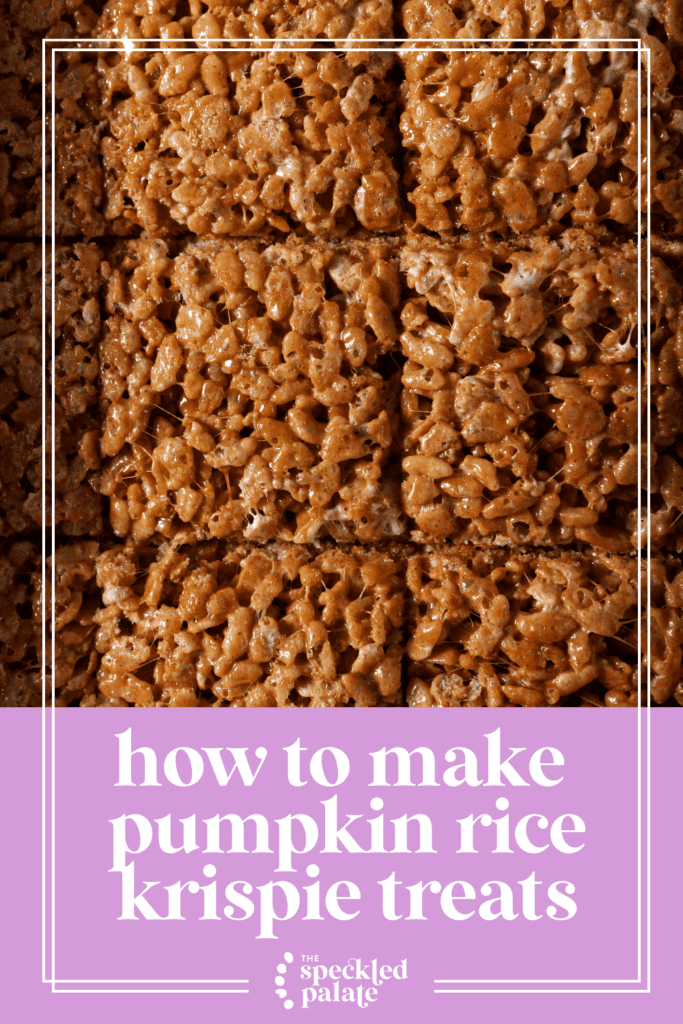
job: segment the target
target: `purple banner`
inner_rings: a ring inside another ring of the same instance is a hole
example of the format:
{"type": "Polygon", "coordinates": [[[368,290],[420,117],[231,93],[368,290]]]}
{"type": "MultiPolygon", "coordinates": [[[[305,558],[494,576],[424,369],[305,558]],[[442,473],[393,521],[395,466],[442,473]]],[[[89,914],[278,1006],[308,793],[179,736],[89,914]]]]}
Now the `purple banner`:
{"type": "MultiPolygon", "coordinates": [[[[123,1005],[181,1020],[193,998],[210,1018],[264,1019],[389,1013],[405,1022],[421,1011],[446,1021],[466,1006],[479,1015],[497,1014],[504,998],[514,1012],[545,1006],[561,1021],[570,993],[603,1008],[607,999],[627,1020],[648,1005],[667,1006],[666,975],[649,977],[647,715],[625,710],[599,716],[575,708],[513,715],[493,709],[472,709],[472,714],[316,711],[284,716],[278,708],[210,715],[110,709],[103,715],[78,715],[68,709],[46,714],[45,983],[41,985],[41,711],[0,712],[5,777],[20,783],[4,793],[5,820],[21,843],[4,845],[5,878],[17,878],[16,890],[4,890],[4,964],[16,959],[11,991],[52,1020],[76,1019],[123,1005]]],[[[673,712],[653,711],[653,941],[657,968],[666,962],[677,919],[665,873],[656,870],[678,846],[669,809],[675,765],[673,712]]]]}

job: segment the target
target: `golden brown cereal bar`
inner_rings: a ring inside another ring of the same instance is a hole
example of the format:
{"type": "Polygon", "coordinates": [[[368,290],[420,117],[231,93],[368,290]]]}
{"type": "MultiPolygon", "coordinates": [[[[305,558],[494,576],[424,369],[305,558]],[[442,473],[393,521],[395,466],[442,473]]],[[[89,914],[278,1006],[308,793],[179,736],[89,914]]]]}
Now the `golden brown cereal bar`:
{"type": "Polygon", "coordinates": [[[98,614],[97,649],[102,655],[98,678],[99,694],[140,706],[230,705],[234,707],[293,706],[393,706],[401,703],[401,664],[404,591],[401,552],[356,546],[274,544],[231,548],[218,541],[188,546],[182,534],[156,548],[131,542],[103,553],[96,566],[104,607],[98,614]]]}
{"type": "Polygon", "coordinates": [[[42,426],[42,381],[41,321],[42,311],[40,276],[41,270],[40,246],[32,242],[0,242],[0,445],[3,453],[0,462],[0,536],[8,537],[27,530],[34,530],[41,526],[42,426]]]}
{"type": "Polygon", "coordinates": [[[411,556],[407,569],[408,678],[407,703],[412,707],[509,706],[536,707],[554,705],[579,692],[585,703],[630,707],[637,703],[637,559],[592,552],[551,550],[538,552],[446,547],[411,556]]]}
{"type": "Polygon", "coordinates": [[[199,234],[252,236],[304,229],[314,235],[343,237],[351,231],[391,232],[401,227],[398,172],[392,159],[398,144],[395,112],[397,84],[394,54],[381,50],[307,54],[276,49],[263,54],[246,52],[162,51],[151,53],[103,53],[98,56],[75,54],[69,69],[59,76],[60,126],[58,186],[63,199],[59,214],[90,235],[146,232],[152,238],[179,230],[199,234]]]}
{"type": "Polygon", "coordinates": [[[400,58],[406,77],[402,87],[401,134],[406,152],[403,177],[415,227],[450,236],[456,229],[522,234],[537,229],[543,234],[559,234],[565,227],[578,226],[600,234],[635,230],[638,182],[637,138],[639,111],[637,57],[636,53],[519,51],[491,52],[479,50],[470,53],[415,50],[400,58]]]}
{"type": "Polygon", "coordinates": [[[58,535],[83,536],[98,536],[103,530],[100,484],[98,362],[97,346],[100,333],[100,306],[99,295],[101,260],[98,250],[93,244],[77,243],[68,247],[58,247],[55,254],[55,332],[56,362],[54,370],[56,404],[55,433],[56,497],[55,522],[58,535]]]}
{"type": "Polygon", "coordinates": [[[662,553],[652,558],[649,576],[651,591],[650,621],[651,635],[651,660],[649,669],[652,700],[661,704],[673,698],[679,705],[683,705],[683,669],[682,660],[683,638],[683,562],[674,556],[662,553]]]}
{"type": "Polygon", "coordinates": [[[0,9],[0,237],[41,237],[41,141],[40,96],[41,70],[39,46],[32,46],[16,26],[12,25],[0,9]]]}
{"type": "MultiPolygon", "coordinates": [[[[97,627],[94,616],[102,603],[95,581],[95,565],[99,550],[98,542],[91,540],[84,540],[58,547],[54,558],[55,570],[54,620],[55,658],[52,683],[55,689],[54,701],[56,706],[67,706],[76,702],[83,706],[123,706],[121,702],[106,701],[96,694],[96,672],[99,660],[94,641],[97,627]]],[[[48,559],[48,572],[53,560],[48,559]]]]}
{"type": "Polygon", "coordinates": [[[144,7],[130,0],[108,0],[98,21],[95,34],[105,38],[166,39],[193,38],[198,41],[206,39],[223,39],[235,42],[246,39],[294,37],[304,39],[330,38],[355,40],[384,38],[391,35],[393,10],[390,0],[264,0],[201,0],[183,4],[175,0],[160,0],[144,7]]]}
{"type": "MultiPolygon", "coordinates": [[[[658,238],[653,240],[653,251],[662,254],[652,257],[646,288],[650,286],[651,306],[651,331],[649,359],[644,360],[644,381],[649,368],[651,379],[649,418],[651,426],[651,537],[654,550],[662,548],[680,551],[683,547],[683,524],[680,517],[683,512],[683,339],[682,316],[683,312],[682,289],[678,281],[683,244],[658,238]]],[[[643,528],[643,544],[646,538],[645,522],[643,528]]],[[[646,441],[646,423],[642,430],[646,441]]]]}
{"type": "Polygon", "coordinates": [[[383,241],[353,246],[303,243],[285,245],[204,241],[182,243],[173,257],[163,242],[126,242],[112,248],[103,267],[106,319],[100,351],[102,392],[107,410],[100,446],[105,457],[101,491],[110,498],[110,521],[116,536],[144,540],[158,532],[171,538],[184,522],[192,525],[197,540],[213,536],[264,541],[274,538],[306,543],[318,537],[371,542],[403,533],[398,481],[388,465],[398,425],[399,369],[395,360],[400,282],[391,245],[383,241]]]}
{"type": "Polygon", "coordinates": [[[3,540],[0,544],[0,707],[41,706],[42,617],[41,596],[41,561],[39,547],[27,540],[3,540]]]}
{"type": "Polygon", "coordinates": [[[403,306],[401,347],[406,359],[402,375],[403,507],[413,523],[413,539],[501,540],[508,543],[559,544],[582,542],[617,551],[627,550],[636,529],[637,481],[637,267],[633,245],[588,247],[581,233],[570,233],[557,242],[541,237],[516,246],[467,240],[445,245],[415,237],[401,251],[401,266],[413,295],[403,306]]]}
{"type": "Polygon", "coordinates": [[[663,0],[657,3],[640,3],[636,0],[570,0],[566,3],[540,3],[536,0],[515,0],[514,4],[503,0],[409,0],[401,5],[401,21],[409,39],[474,39],[491,38],[504,43],[509,39],[537,39],[539,35],[556,40],[603,39],[627,41],[640,36],[648,42],[660,43],[662,34],[667,36],[670,49],[683,42],[683,17],[677,0],[663,0]]]}

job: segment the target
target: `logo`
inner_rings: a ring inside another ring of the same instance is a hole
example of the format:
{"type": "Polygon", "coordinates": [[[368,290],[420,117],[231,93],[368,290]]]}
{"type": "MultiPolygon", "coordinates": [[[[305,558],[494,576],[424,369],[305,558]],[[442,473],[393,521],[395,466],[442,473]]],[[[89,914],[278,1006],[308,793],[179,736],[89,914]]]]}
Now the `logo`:
{"type": "Polygon", "coordinates": [[[357,957],[351,957],[344,963],[328,964],[321,962],[319,954],[298,954],[295,960],[293,953],[285,952],[282,958],[287,962],[278,964],[275,980],[277,996],[285,1000],[284,1007],[291,1010],[295,1004],[302,1009],[309,1009],[320,1004],[335,1003],[355,1004],[359,1009],[364,1009],[379,999],[384,985],[407,980],[407,959],[395,965],[381,964],[377,958],[367,961],[357,957]],[[291,968],[285,989],[285,977],[289,964],[291,968]],[[288,993],[294,998],[286,998],[288,993]]]}

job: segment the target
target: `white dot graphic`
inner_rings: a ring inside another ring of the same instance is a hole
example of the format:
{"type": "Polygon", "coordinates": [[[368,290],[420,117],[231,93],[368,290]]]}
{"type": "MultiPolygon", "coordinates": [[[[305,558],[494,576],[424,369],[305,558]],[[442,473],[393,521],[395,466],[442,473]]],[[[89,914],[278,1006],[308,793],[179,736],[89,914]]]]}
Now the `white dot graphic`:
{"type": "MultiPolygon", "coordinates": [[[[285,981],[285,976],[287,969],[287,964],[291,964],[294,958],[292,952],[284,952],[283,957],[284,963],[277,964],[277,974],[274,980],[276,986],[284,986],[285,981]]],[[[286,998],[287,993],[286,989],[279,987],[276,990],[276,994],[282,999],[286,998]]],[[[287,999],[283,1004],[285,1009],[292,1009],[294,1004],[291,999],[287,999]]]]}

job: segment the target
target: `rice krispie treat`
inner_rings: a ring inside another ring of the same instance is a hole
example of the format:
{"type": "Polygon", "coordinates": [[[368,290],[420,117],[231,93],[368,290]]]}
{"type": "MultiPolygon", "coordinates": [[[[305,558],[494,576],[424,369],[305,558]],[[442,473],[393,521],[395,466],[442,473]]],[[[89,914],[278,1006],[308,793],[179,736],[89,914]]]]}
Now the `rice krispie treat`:
{"type": "MultiPolygon", "coordinates": [[[[42,232],[42,58],[43,38],[66,39],[92,36],[104,0],[94,0],[89,4],[78,0],[3,0],[0,4],[0,237],[40,237],[42,232]]],[[[67,170],[64,161],[66,147],[72,150],[66,159],[83,163],[87,153],[78,153],[79,146],[84,147],[88,134],[86,130],[76,138],[73,124],[67,131],[58,116],[58,130],[62,138],[56,155],[62,171],[67,170]]],[[[74,203],[74,188],[70,187],[58,226],[61,234],[78,234],[83,228],[72,223],[68,210],[74,203]]],[[[57,65],[63,68],[74,60],[74,55],[62,54],[57,65]]],[[[87,161],[92,169],[97,161],[97,154],[89,153],[87,161]]],[[[51,189],[48,154],[47,196],[51,189]]],[[[73,186],[76,174],[73,170],[66,173],[73,186]]],[[[48,56],[47,72],[49,101],[50,61],[48,56]]],[[[51,219],[47,210],[48,232],[51,219]]]]}
{"type": "Polygon", "coordinates": [[[39,548],[29,540],[7,540],[0,542],[0,707],[40,706],[42,702],[41,668],[42,652],[41,562],[39,548]]]}
{"type": "MultiPolygon", "coordinates": [[[[100,551],[98,543],[91,539],[58,546],[55,556],[54,633],[55,639],[55,656],[53,678],[55,706],[68,706],[76,701],[82,706],[126,706],[120,701],[111,701],[96,694],[96,675],[99,659],[95,646],[96,623],[95,614],[102,606],[95,576],[95,564],[100,551]]],[[[51,577],[52,559],[48,559],[48,581],[51,577]]]]}
{"type": "Polygon", "coordinates": [[[591,39],[628,40],[639,36],[660,43],[661,36],[666,35],[670,45],[683,44],[683,21],[677,0],[660,0],[656,3],[641,3],[636,0],[569,0],[565,3],[539,3],[534,0],[440,0],[407,0],[400,8],[401,22],[409,39],[497,39],[503,42],[508,39],[537,39],[540,34],[556,40],[591,39]]]}
{"type": "Polygon", "coordinates": [[[155,548],[133,543],[104,552],[97,563],[97,578],[105,608],[97,614],[97,649],[102,655],[98,679],[100,694],[139,706],[184,707],[211,704],[237,707],[292,706],[393,706],[401,703],[401,665],[404,592],[401,553],[354,546],[272,544],[231,548],[218,541],[188,546],[182,535],[155,548]]]}
{"type": "Polygon", "coordinates": [[[56,364],[54,369],[56,409],[55,431],[56,495],[55,521],[58,535],[97,536],[103,529],[100,484],[98,362],[97,348],[100,335],[100,303],[99,296],[101,257],[94,244],[77,243],[68,247],[57,247],[55,255],[55,328],[56,364]]]}
{"type": "Polygon", "coordinates": [[[107,409],[100,445],[104,457],[101,491],[110,498],[110,523],[117,536],[142,542],[157,532],[171,538],[184,523],[192,525],[196,538],[219,537],[265,541],[274,538],[306,543],[318,537],[371,542],[403,533],[398,480],[387,465],[397,431],[400,376],[395,358],[400,283],[391,245],[385,242],[352,245],[232,243],[206,240],[180,244],[174,257],[163,242],[124,242],[112,249],[103,267],[106,319],[100,351],[102,393],[107,409]]]}
{"type": "Polygon", "coordinates": [[[412,521],[414,540],[446,539],[541,544],[586,543],[618,552],[629,549],[636,529],[637,481],[637,266],[633,246],[590,247],[581,233],[570,233],[558,243],[540,237],[516,246],[464,240],[448,246],[417,237],[401,249],[401,265],[414,296],[402,308],[401,350],[407,358],[402,375],[403,506],[412,521]]]}
{"type": "Polygon", "coordinates": [[[41,216],[41,152],[40,87],[42,78],[40,52],[35,40],[27,39],[16,24],[12,24],[5,11],[0,6],[0,237],[40,237],[42,221],[41,216]]]}
{"type": "Polygon", "coordinates": [[[400,123],[405,154],[403,177],[415,227],[450,236],[457,229],[518,234],[531,232],[557,234],[567,227],[583,227],[599,234],[636,230],[638,183],[637,141],[639,110],[637,58],[635,53],[517,51],[498,52],[424,51],[417,49],[400,56],[406,79],[401,88],[403,112],[400,123]]]}
{"type": "Polygon", "coordinates": [[[63,198],[59,216],[67,219],[66,204],[74,225],[87,234],[138,234],[142,228],[149,237],[182,233],[252,236],[302,229],[315,235],[342,237],[350,232],[392,232],[402,225],[397,172],[393,160],[398,144],[393,54],[380,50],[336,53],[272,51],[266,53],[193,51],[172,52],[163,48],[152,53],[101,53],[97,65],[77,54],[59,79],[58,187],[63,198]]]}
{"type": "Polygon", "coordinates": [[[42,430],[42,350],[41,327],[42,308],[40,279],[41,269],[40,246],[32,242],[0,242],[0,371],[0,445],[2,452],[0,463],[0,536],[7,537],[39,528],[41,524],[42,430]]]}
{"type": "Polygon", "coordinates": [[[143,6],[130,0],[110,0],[104,7],[95,30],[96,35],[107,38],[152,39],[173,39],[192,38],[198,41],[209,39],[241,40],[295,37],[302,39],[330,38],[355,40],[384,38],[392,35],[393,4],[388,0],[264,0],[192,0],[187,4],[172,0],[156,0],[143,6]]]}
{"type": "Polygon", "coordinates": [[[651,656],[649,669],[652,700],[661,704],[673,698],[679,705],[683,705],[683,669],[682,662],[683,640],[683,562],[673,555],[661,553],[652,558],[649,577],[651,588],[650,622],[651,634],[651,656]]]}
{"type": "MultiPolygon", "coordinates": [[[[683,548],[683,398],[683,331],[680,324],[683,311],[683,290],[678,281],[680,264],[683,259],[683,241],[658,238],[652,238],[652,257],[648,275],[644,280],[642,302],[645,318],[647,291],[649,287],[651,317],[650,350],[643,362],[643,383],[645,387],[648,368],[651,376],[651,386],[649,414],[652,446],[650,452],[651,469],[650,482],[650,531],[653,550],[667,549],[680,552],[683,548]]],[[[641,546],[647,542],[647,522],[644,510],[641,528],[641,546]]],[[[647,423],[643,422],[643,440],[647,440],[647,423]]]]}
{"type": "Polygon", "coordinates": [[[505,706],[539,707],[559,704],[578,692],[584,704],[612,706],[637,705],[637,559],[594,552],[565,551],[523,552],[498,549],[486,551],[465,547],[434,550],[410,557],[407,570],[408,681],[407,702],[412,707],[505,706]]]}

